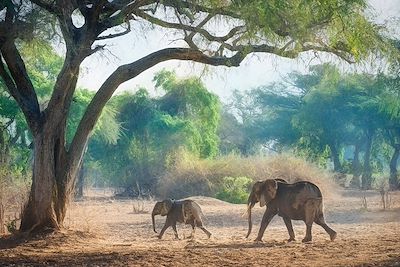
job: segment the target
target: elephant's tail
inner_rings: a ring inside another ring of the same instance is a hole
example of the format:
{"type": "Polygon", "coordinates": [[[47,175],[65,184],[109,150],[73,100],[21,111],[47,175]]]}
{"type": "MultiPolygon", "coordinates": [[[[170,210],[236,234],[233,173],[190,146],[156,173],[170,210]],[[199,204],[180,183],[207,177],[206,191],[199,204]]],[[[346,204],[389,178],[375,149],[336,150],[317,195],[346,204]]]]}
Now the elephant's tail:
{"type": "Polygon", "coordinates": [[[202,218],[205,218],[205,216],[199,204],[195,202],[193,202],[193,207],[198,210],[199,214],[202,218]]]}
{"type": "Polygon", "coordinates": [[[193,213],[195,216],[195,218],[197,213],[197,217],[196,220],[201,221],[207,221],[207,220],[199,204],[193,201],[192,203],[191,201],[192,208],[194,212],[193,213]]]}

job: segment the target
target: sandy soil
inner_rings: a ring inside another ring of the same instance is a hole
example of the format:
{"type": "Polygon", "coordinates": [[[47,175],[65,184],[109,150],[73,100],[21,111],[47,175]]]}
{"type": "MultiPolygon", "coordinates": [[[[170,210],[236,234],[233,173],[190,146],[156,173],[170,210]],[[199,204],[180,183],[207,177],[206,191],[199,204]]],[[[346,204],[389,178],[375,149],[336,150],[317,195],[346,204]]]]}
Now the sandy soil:
{"type": "MultiPolygon", "coordinates": [[[[187,239],[191,231],[189,226],[177,225],[181,240],[175,240],[172,229],[168,229],[162,240],[158,240],[151,227],[151,218],[149,213],[155,201],[118,200],[105,197],[95,197],[72,203],[66,221],[66,229],[58,233],[52,234],[45,239],[40,237],[32,238],[18,238],[7,236],[0,238],[0,266],[400,266],[400,192],[391,193],[390,210],[382,211],[379,192],[366,192],[367,210],[362,205],[362,193],[354,191],[343,190],[325,200],[325,214],[328,224],[339,233],[335,242],[329,241],[329,236],[316,224],[313,228],[313,242],[308,244],[300,243],[305,233],[305,226],[303,222],[294,222],[297,241],[289,243],[285,241],[288,237],[287,231],[281,218],[275,217],[265,233],[263,243],[252,242],[256,235],[264,209],[257,207],[253,208],[254,228],[250,239],[244,239],[247,229],[247,220],[242,215],[246,209],[245,205],[231,204],[211,198],[201,197],[194,197],[202,207],[205,217],[206,228],[214,234],[209,240],[201,230],[197,230],[195,239],[187,239]]],[[[157,229],[160,230],[166,217],[157,217],[157,229]]]]}

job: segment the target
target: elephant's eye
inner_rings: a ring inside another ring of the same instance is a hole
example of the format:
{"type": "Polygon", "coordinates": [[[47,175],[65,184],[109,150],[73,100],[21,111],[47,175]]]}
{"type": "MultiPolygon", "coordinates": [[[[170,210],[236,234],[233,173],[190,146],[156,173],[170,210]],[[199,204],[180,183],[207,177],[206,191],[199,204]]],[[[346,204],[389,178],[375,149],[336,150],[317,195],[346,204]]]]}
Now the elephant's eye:
{"type": "Polygon", "coordinates": [[[268,190],[271,195],[273,195],[277,192],[273,189],[270,189],[268,190]]]}

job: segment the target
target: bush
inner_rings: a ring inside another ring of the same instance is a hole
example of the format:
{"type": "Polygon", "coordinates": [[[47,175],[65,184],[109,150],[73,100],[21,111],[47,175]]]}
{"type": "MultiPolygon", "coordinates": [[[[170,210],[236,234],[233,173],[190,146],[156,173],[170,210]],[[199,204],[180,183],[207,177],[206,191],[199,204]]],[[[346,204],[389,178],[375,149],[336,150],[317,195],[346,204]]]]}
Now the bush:
{"type": "Polygon", "coordinates": [[[232,203],[239,204],[243,204],[247,202],[249,189],[253,182],[253,179],[243,176],[239,177],[224,177],[222,183],[222,188],[217,192],[216,197],[218,199],[232,203]]]}

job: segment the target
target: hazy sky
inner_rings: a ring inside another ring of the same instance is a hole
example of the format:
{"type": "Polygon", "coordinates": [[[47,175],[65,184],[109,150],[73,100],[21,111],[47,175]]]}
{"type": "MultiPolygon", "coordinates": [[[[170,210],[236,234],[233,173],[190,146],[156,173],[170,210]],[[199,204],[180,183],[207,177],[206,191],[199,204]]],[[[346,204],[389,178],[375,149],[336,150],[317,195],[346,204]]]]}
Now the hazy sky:
{"type": "MultiPolygon", "coordinates": [[[[311,65],[322,63],[322,59],[316,58],[306,54],[296,59],[287,59],[267,54],[254,54],[247,57],[242,63],[240,67],[217,67],[209,66],[205,69],[203,64],[185,62],[176,60],[161,63],[143,73],[137,77],[124,83],[118,88],[117,92],[124,90],[134,90],[139,86],[144,86],[149,89],[153,88],[152,80],[154,73],[164,68],[171,70],[175,70],[178,75],[184,77],[190,75],[201,75],[203,81],[206,85],[208,89],[220,96],[222,101],[226,101],[234,89],[244,90],[267,84],[273,81],[277,81],[288,73],[294,71],[304,71],[311,65]]],[[[79,86],[85,87],[90,89],[97,90],[107,77],[120,65],[132,62],[167,45],[171,47],[176,45],[169,45],[173,41],[173,36],[166,36],[162,31],[156,30],[147,31],[145,35],[143,33],[134,31],[129,34],[109,42],[107,48],[109,50],[101,54],[96,54],[84,61],[80,78],[78,82],[79,86]]],[[[382,23],[387,18],[396,16],[400,18],[400,0],[369,0],[370,5],[374,7],[379,23],[382,23]]],[[[326,56],[323,60],[335,60],[334,56],[326,56]]],[[[340,63],[346,69],[346,63],[340,63]]]]}

